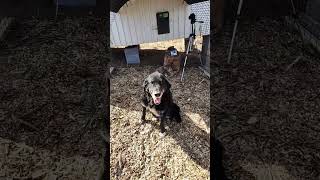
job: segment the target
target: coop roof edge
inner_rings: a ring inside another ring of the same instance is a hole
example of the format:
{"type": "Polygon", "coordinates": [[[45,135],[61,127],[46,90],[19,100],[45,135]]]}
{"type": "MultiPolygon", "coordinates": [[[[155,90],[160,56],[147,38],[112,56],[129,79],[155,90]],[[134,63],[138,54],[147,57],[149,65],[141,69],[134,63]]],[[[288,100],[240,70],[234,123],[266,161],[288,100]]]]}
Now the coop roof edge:
{"type": "MultiPolygon", "coordinates": [[[[110,5],[110,11],[116,13],[118,12],[123,5],[129,1],[130,0],[111,0],[110,5]]],[[[193,4],[201,2],[207,1],[209,0],[184,0],[186,3],[190,5],[193,4]]]]}

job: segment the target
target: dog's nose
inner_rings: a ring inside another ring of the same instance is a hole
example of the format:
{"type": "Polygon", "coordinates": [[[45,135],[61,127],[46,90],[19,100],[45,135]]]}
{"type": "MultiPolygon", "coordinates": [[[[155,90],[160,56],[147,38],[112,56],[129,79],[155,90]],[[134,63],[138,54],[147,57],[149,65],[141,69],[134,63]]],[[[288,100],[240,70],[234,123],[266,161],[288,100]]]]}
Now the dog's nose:
{"type": "Polygon", "coordinates": [[[160,93],[155,94],[156,97],[159,97],[160,95],[160,93]]]}

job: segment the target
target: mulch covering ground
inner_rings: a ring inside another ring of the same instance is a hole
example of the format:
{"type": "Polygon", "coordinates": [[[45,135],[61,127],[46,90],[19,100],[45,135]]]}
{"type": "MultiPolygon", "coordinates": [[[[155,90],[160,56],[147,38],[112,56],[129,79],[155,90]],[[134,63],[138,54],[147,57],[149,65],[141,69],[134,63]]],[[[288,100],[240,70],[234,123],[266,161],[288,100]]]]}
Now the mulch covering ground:
{"type": "Polygon", "coordinates": [[[118,179],[191,179],[209,179],[210,149],[209,134],[210,130],[209,125],[210,116],[209,101],[209,80],[206,76],[199,68],[191,67],[187,67],[184,81],[180,82],[179,76],[174,76],[169,78],[174,101],[180,106],[182,114],[182,124],[167,121],[166,125],[168,129],[167,134],[162,140],[159,135],[159,122],[156,120],[152,120],[152,115],[148,112],[146,117],[147,123],[143,125],[139,123],[142,113],[142,107],[140,101],[143,94],[143,89],[142,85],[144,80],[148,75],[156,70],[157,66],[141,66],[143,67],[116,68],[111,78],[111,163],[111,179],[118,179]]]}
{"type": "Polygon", "coordinates": [[[255,179],[263,176],[286,179],[320,179],[320,173],[320,91],[320,61],[319,54],[309,45],[305,45],[298,33],[287,26],[284,20],[261,19],[256,21],[251,21],[243,19],[237,32],[231,63],[227,64],[227,57],[233,26],[228,25],[220,38],[216,38],[212,45],[212,80],[211,84],[212,114],[218,126],[217,133],[225,147],[225,165],[227,169],[227,174],[233,179],[255,179]]]}
{"type": "Polygon", "coordinates": [[[11,28],[7,38],[1,45],[0,58],[1,62],[0,71],[0,136],[4,151],[10,150],[7,155],[1,156],[0,177],[30,177],[35,170],[33,163],[40,165],[38,169],[44,168],[43,172],[50,171],[56,172],[57,177],[70,179],[79,179],[74,173],[62,174],[74,171],[82,172],[80,179],[92,179],[102,166],[103,142],[99,134],[102,127],[102,120],[105,120],[106,112],[106,87],[105,74],[107,70],[107,50],[108,44],[107,33],[103,27],[106,23],[101,19],[93,17],[79,18],[61,17],[57,20],[32,18],[18,20],[11,28]],[[88,163],[81,164],[74,161],[69,162],[70,167],[76,169],[61,171],[46,164],[41,167],[41,162],[35,152],[45,151],[56,156],[39,156],[43,158],[47,157],[53,161],[67,162],[66,158],[78,157],[83,158],[95,163],[87,167],[88,163]],[[25,147],[34,148],[33,154],[16,148],[17,144],[23,143],[25,147]],[[25,159],[26,152],[31,160],[34,156],[37,160],[32,161],[25,159]],[[12,158],[12,153],[19,150],[21,152],[15,154],[17,158],[12,158]],[[73,166],[73,162],[79,166],[73,166]]]}

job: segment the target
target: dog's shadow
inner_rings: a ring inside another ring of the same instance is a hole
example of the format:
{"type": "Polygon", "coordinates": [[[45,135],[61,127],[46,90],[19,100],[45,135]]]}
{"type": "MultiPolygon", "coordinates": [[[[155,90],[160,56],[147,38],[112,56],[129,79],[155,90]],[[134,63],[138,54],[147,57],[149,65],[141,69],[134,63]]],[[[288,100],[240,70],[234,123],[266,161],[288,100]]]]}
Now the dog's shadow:
{"type": "MultiPolygon", "coordinates": [[[[165,140],[166,136],[171,136],[176,142],[183,150],[196,164],[209,171],[210,163],[210,134],[203,130],[193,123],[191,119],[182,112],[182,122],[178,123],[174,121],[166,120],[165,125],[170,128],[166,131],[167,135],[162,139],[159,139],[159,141],[165,141],[165,140]]],[[[154,120],[148,120],[145,122],[151,124],[155,128],[160,130],[159,124],[154,120]]]]}

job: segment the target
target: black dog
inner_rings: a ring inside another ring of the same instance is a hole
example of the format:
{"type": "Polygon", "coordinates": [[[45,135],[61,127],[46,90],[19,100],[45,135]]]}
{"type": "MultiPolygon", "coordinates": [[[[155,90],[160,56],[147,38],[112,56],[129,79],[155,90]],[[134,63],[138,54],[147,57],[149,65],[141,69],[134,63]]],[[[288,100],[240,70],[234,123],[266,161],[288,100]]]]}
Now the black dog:
{"type": "Polygon", "coordinates": [[[165,133],[164,121],[167,117],[171,120],[175,119],[179,123],[181,122],[180,109],[178,105],[173,102],[172,95],[170,89],[171,85],[165,77],[164,75],[156,71],[148,76],[144,81],[143,85],[144,89],[144,95],[142,101],[143,110],[141,120],[143,124],[145,121],[146,110],[150,111],[153,115],[155,117],[160,121],[160,132],[161,132],[160,136],[164,137],[165,133]]]}

